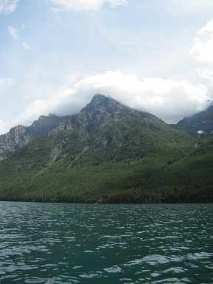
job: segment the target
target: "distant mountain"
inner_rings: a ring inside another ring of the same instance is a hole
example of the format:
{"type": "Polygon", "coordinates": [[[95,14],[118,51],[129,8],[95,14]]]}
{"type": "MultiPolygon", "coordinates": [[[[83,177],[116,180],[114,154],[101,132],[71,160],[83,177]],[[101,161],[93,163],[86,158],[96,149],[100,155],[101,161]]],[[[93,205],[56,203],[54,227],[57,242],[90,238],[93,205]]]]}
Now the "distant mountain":
{"type": "Polygon", "coordinates": [[[42,116],[29,127],[18,126],[10,130],[7,134],[0,136],[1,159],[0,164],[0,199],[5,200],[50,201],[95,202],[166,202],[189,201],[206,201],[213,200],[211,187],[213,183],[212,172],[213,168],[212,141],[201,141],[167,124],[152,114],[135,110],[124,105],[109,97],[102,95],[95,95],[89,104],[84,107],[78,114],[60,117],[54,115],[42,116]]]}
{"type": "Polygon", "coordinates": [[[192,133],[209,134],[213,134],[213,104],[210,106],[205,110],[194,115],[190,117],[185,118],[178,123],[177,126],[180,128],[184,129],[189,132],[192,133]]]}

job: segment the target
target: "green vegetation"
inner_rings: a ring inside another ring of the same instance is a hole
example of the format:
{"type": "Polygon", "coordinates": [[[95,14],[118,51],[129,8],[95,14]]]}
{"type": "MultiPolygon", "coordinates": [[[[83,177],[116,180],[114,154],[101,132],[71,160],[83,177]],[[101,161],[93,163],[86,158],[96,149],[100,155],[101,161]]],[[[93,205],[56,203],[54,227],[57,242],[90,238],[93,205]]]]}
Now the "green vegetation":
{"type": "Polygon", "coordinates": [[[17,153],[9,159],[4,161],[0,165],[0,199],[7,200],[48,201],[89,202],[187,202],[198,201],[207,202],[213,200],[213,193],[212,189],[213,179],[213,140],[202,141],[196,150],[192,150],[186,149],[186,152],[170,151],[165,151],[160,154],[153,153],[143,158],[137,160],[109,161],[103,163],[83,166],[81,164],[73,166],[66,160],[61,160],[54,162],[50,162],[47,158],[52,145],[49,140],[42,140],[28,146],[28,148],[17,153]],[[32,158],[32,147],[34,147],[33,154],[32,158]]]}
{"type": "MultiPolygon", "coordinates": [[[[119,104],[110,99],[98,97],[77,116],[68,118],[63,127],[45,135],[45,128],[42,128],[42,137],[32,139],[27,145],[8,155],[6,159],[0,162],[0,200],[8,200],[42,201],[65,202],[145,202],[208,202],[213,201],[213,138],[204,136],[199,138],[192,137],[187,134],[168,125],[152,115],[135,111],[119,104]]],[[[50,118],[48,118],[48,130],[50,123],[50,118]]]]}

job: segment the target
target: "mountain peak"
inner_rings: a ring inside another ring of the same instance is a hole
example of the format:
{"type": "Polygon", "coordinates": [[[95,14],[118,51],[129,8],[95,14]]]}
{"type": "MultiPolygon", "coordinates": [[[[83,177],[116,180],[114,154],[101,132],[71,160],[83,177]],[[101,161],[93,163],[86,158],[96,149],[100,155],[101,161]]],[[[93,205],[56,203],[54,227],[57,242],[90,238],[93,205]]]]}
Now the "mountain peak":
{"type": "Polygon", "coordinates": [[[113,98],[109,96],[102,94],[95,94],[92,98],[90,103],[91,103],[100,102],[98,103],[102,102],[105,102],[109,100],[113,100],[113,98]]]}
{"type": "Polygon", "coordinates": [[[82,112],[93,113],[113,113],[118,112],[122,110],[128,107],[126,107],[111,97],[100,94],[95,94],[97,95],[94,95],[90,102],[82,110],[82,112]]]}
{"type": "Polygon", "coordinates": [[[116,101],[116,99],[115,101],[112,97],[101,94],[95,94],[92,98],[89,104],[89,105],[98,106],[105,105],[105,106],[110,103],[111,105],[112,103],[121,104],[116,101]]]}

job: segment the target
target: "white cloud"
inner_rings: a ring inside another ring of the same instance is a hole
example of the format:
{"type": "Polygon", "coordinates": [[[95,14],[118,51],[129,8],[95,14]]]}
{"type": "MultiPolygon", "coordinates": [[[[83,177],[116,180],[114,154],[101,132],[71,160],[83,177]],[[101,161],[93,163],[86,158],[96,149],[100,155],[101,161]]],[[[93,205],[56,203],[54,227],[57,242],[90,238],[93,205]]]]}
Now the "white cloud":
{"type": "Polygon", "coordinates": [[[18,42],[20,42],[20,43],[23,48],[23,49],[27,50],[31,50],[31,46],[25,41],[22,41],[20,36],[19,33],[18,29],[16,27],[9,25],[8,27],[8,31],[10,35],[13,39],[14,40],[18,42]]]}
{"type": "Polygon", "coordinates": [[[31,50],[31,46],[26,42],[24,41],[21,43],[23,48],[26,50],[31,50]]]}
{"type": "Polygon", "coordinates": [[[211,13],[211,9],[213,9],[213,1],[211,0],[173,0],[169,0],[169,4],[171,4],[171,6],[170,6],[173,11],[173,13],[179,13],[184,14],[182,13],[189,14],[207,14],[211,13]]]}
{"type": "Polygon", "coordinates": [[[13,123],[4,121],[2,120],[0,120],[0,134],[8,132],[9,129],[14,126],[13,123]]]}
{"type": "Polygon", "coordinates": [[[64,90],[45,99],[36,100],[31,102],[16,122],[15,124],[24,123],[29,124],[41,115],[45,115],[52,113],[59,115],[67,115],[76,113],[87,104],[94,94],[99,93],[108,95],[129,106],[140,110],[150,112],[170,123],[176,122],[186,116],[191,115],[207,107],[209,98],[207,90],[203,85],[195,84],[185,81],[180,81],[157,78],[140,78],[134,75],[120,72],[121,71],[110,71],[104,73],[88,76],[74,83],[72,87],[64,90]]]}
{"type": "Polygon", "coordinates": [[[13,13],[16,9],[17,8],[18,0],[0,0],[0,15],[1,13],[5,14],[9,14],[13,13]]]}
{"type": "Polygon", "coordinates": [[[203,27],[199,30],[194,41],[194,42],[193,46],[191,50],[191,54],[196,61],[203,64],[212,65],[213,63],[213,20],[211,20],[203,27]]]}
{"type": "Polygon", "coordinates": [[[120,6],[127,5],[127,0],[52,0],[53,5],[54,3],[55,8],[65,10],[72,10],[70,9],[77,10],[97,10],[101,8],[105,5],[108,5],[113,8],[120,6]]]}
{"type": "Polygon", "coordinates": [[[211,100],[213,100],[212,95],[213,97],[213,55],[212,57],[213,51],[213,20],[210,20],[207,24],[200,28],[196,34],[192,48],[190,52],[195,64],[199,80],[205,84],[211,97],[211,100]]]}
{"type": "Polygon", "coordinates": [[[18,40],[19,39],[19,35],[16,27],[9,25],[8,27],[8,31],[10,35],[14,40],[18,40]]]}

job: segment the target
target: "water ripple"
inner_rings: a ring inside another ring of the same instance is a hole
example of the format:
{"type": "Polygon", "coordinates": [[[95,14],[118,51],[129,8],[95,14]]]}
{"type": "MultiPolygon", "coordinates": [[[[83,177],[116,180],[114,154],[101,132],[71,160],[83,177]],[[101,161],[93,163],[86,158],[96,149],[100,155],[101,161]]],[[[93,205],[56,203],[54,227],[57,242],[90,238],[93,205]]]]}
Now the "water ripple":
{"type": "Polygon", "coordinates": [[[7,284],[13,283],[28,284],[42,283],[47,284],[62,284],[71,283],[94,284],[117,283],[128,284],[132,283],[136,284],[147,283],[155,284],[166,283],[170,284],[174,283],[213,284],[213,205],[91,205],[18,203],[0,202],[0,284],[7,284]]]}

